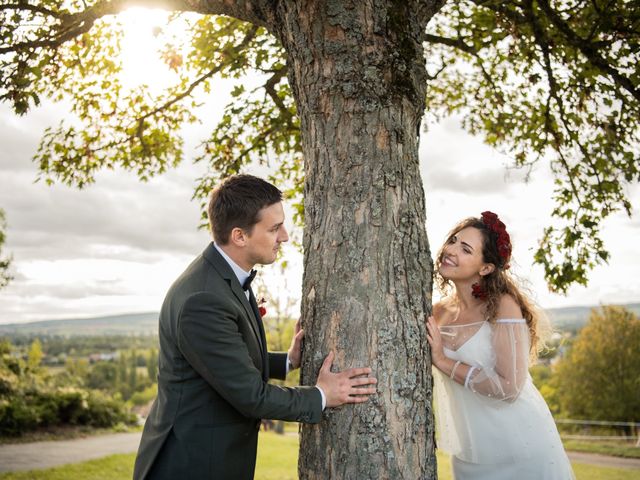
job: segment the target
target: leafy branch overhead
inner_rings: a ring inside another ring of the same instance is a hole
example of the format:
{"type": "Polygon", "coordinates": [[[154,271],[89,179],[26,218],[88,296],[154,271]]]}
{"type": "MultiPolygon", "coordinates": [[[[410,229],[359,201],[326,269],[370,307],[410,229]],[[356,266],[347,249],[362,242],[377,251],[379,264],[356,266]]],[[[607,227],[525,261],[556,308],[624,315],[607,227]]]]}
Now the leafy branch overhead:
{"type": "MultiPolygon", "coordinates": [[[[213,77],[234,79],[238,82],[222,119],[202,145],[202,155],[195,161],[208,163],[209,171],[198,183],[193,196],[202,200],[219,177],[240,171],[251,161],[259,161],[271,165],[277,178],[299,201],[303,184],[300,127],[289,85],[286,55],[278,40],[268,31],[277,19],[272,2],[172,0],[140,0],[135,5],[160,6],[177,12],[169,21],[186,23],[190,38],[174,38],[164,30],[157,33],[167,41],[162,56],[176,76],[172,85],[160,93],[144,86],[134,89],[125,88],[119,75],[122,29],[116,14],[129,6],[126,0],[105,1],[17,0],[0,4],[0,99],[11,104],[17,113],[24,114],[43,97],[70,100],[74,118],[46,131],[36,157],[42,179],[84,187],[103,168],[125,167],[144,180],[178,164],[184,156],[180,129],[198,120],[196,95],[213,95],[213,77]],[[246,73],[259,73],[257,84],[246,85],[246,73]]],[[[532,170],[539,161],[549,162],[555,177],[555,203],[552,224],[543,232],[535,259],[544,267],[549,287],[564,292],[573,283],[586,284],[588,271],[609,257],[601,238],[602,221],[615,211],[633,212],[625,190],[640,179],[638,167],[640,103],[640,5],[626,1],[468,1],[448,2],[425,27],[424,42],[428,68],[427,115],[430,122],[454,113],[460,115],[468,132],[483,135],[486,142],[507,152],[516,167],[532,170]]]]}

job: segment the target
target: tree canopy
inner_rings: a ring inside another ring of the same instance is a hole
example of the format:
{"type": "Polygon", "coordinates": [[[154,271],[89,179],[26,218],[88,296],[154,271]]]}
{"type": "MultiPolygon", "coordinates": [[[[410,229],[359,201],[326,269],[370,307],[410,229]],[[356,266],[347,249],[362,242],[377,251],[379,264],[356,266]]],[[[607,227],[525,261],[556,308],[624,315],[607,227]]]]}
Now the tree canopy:
{"type": "MultiPolygon", "coordinates": [[[[300,198],[303,180],[299,121],[287,77],[287,55],[277,38],[270,33],[261,2],[224,2],[173,0],[41,0],[4,0],[0,5],[0,100],[10,103],[17,114],[24,114],[44,97],[69,100],[75,117],[47,130],[35,156],[41,179],[83,187],[93,182],[99,169],[123,167],[145,180],[181,163],[184,156],[180,128],[197,121],[195,93],[211,93],[213,77],[239,79],[221,120],[203,143],[199,162],[207,162],[210,172],[201,179],[193,195],[202,200],[220,177],[240,171],[253,160],[273,166],[275,180],[300,198]],[[177,81],[158,94],[145,87],[126,89],[119,78],[122,29],[116,14],[133,5],[161,7],[175,12],[169,22],[186,22],[189,34],[176,38],[160,30],[156,33],[167,38],[162,55],[177,81]],[[252,90],[244,87],[242,76],[259,71],[262,85],[252,90]]],[[[543,266],[551,289],[564,292],[573,283],[586,284],[589,270],[610,257],[601,237],[603,220],[620,209],[632,215],[626,188],[640,179],[638,164],[640,108],[640,5],[632,1],[528,0],[448,1],[427,25],[424,35],[428,74],[427,119],[432,122],[451,114],[462,115],[464,128],[510,155],[514,167],[531,170],[540,162],[549,162],[555,176],[555,204],[550,225],[542,232],[535,261],[543,266]]]]}

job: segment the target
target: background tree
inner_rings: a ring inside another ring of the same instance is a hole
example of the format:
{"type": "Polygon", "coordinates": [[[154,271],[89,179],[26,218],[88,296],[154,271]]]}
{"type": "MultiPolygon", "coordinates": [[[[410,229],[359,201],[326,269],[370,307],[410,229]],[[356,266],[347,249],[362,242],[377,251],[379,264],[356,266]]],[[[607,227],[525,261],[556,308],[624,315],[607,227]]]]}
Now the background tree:
{"type": "Polygon", "coordinates": [[[544,266],[550,286],[562,291],[573,282],[586,283],[587,270],[608,257],[599,235],[600,221],[618,208],[631,212],[624,186],[638,180],[639,62],[639,8],[634,1],[518,1],[370,0],[366,1],[138,0],[135,5],[162,6],[178,12],[194,12],[205,16],[188,16],[190,38],[168,40],[163,56],[180,77],[176,84],[154,97],[141,89],[126,90],[118,81],[118,44],[121,33],[115,15],[129,5],[126,0],[7,2],[0,9],[0,97],[22,114],[42,96],[70,99],[76,123],[64,123],[46,132],[36,157],[42,178],[82,187],[93,181],[97,170],[120,166],[145,179],[179,163],[183,156],[180,126],[195,121],[193,92],[210,92],[212,76],[238,77],[250,71],[262,72],[264,83],[257,91],[238,86],[220,124],[205,143],[201,161],[208,161],[212,171],[201,179],[194,195],[203,197],[220,176],[239,171],[254,160],[278,159],[273,179],[299,193],[304,180],[305,250],[302,313],[307,336],[302,380],[310,383],[327,349],[337,349],[339,368],[371,363],[380,382],[380,395],[365,406],[328,412],[323,425],[303,428],[300,468],[301,478],[367,478],[374,477],[427,478],[435,475],[430,404],[431,385],[423,319],[430,307],[431,263],[424,225],[424,199],[418,167],[418,136],[426,102],[430,118],[458,112],[471,132],[484,135],[487,142],[510,151],[515,165],[531,169],[540,158],[549,158],[557,180],[555,222],[544,233],[535,259],[544,266]]]}
{"type": "Polygon", "coordinates": [[[2,248],[5,242],[6,238],[6,226],[5,215],[4,211],[0,208],[0,289],[6,286],[13,277],[9,274],[9,269],[11,261],[11,257],[3,257],[2,252],[2,248]]]}
{"type": "Polygon", "coordinates": [[[557,394],[561,405],[561,411],[570,418],[621,421],[637,421],[640,410],[640,358],[637,353],[640,349],[640,319],[622,307],[606,306],[599,309],[593,309],[589,322],[580,332],[571,347],[567,355],[557,366],[556,375],[557,394]]]}
{"type": "Polygon", "coordinates": [[[120,390],[119,390],[123,398],[128,398],[132,395],[133,391],[129,388],[129,378],[127,364],[127,359],[124,351],[120,351],[118,357],[118,382],[120,390]]]}
{"type": "Polygon", "coordinates": [[[36,370],[40,366],[43,356],[42,344],[37,337],[31,344],[28,351],[28,357],[27,363],[28,367],[32,370],[36,370]]]}
{"type": "Polygon", "coordinates": [[[131,392],[132,393],[136,391],[138,384],[138,378],[137,367],[138,367],[136,350],[132,350],[131,353],[129,367],[129,373],[128,386],[131,392]]]}
{"type": "Polygon", "coordinates": [[[157,380],[158,370],[158,353],[156,349],[152,348],[149,352],[149,356],[147,360],[147,371],[148,377],[154,384],[157,380]]]}
{"type": "Polygon", "coordinates": [[[118,366],[113,362],[100,361],[93,365],[87,374],[86,381],[86,385],[88,388],[109,391],[115,391],[118,381],[118,366]]]}
{"type": "Polygon", "coordinates": [[[82,386],[84,383],[84,379],[87,377],[90,370],[88,360],[83,358],[79,358],[67,357],[65,364],[65,371],[69,373],[70,376],[76,379],[82,386]]]}

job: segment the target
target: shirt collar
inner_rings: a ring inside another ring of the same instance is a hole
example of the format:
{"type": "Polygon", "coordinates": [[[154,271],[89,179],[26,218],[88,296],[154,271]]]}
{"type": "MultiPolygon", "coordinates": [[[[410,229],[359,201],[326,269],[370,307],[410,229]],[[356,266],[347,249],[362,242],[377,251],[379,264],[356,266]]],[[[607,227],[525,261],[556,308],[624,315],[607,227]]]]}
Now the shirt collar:
{"type": "Polygon", "coordinates": [[[241,286],[244,285],[245,280],[249,277],[250,273],[245,271],[240,267],[225,253],[221,247],[214,242],[214,246],[229,265],[232,269],[238,280],[241,286]]]}

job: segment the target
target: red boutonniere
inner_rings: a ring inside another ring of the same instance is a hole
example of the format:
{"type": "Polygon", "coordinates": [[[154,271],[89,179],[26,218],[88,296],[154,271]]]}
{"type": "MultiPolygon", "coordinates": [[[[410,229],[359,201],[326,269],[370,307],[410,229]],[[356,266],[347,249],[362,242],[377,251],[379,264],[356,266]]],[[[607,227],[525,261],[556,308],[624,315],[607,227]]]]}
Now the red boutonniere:
{"type": "Polygon", "coordinates": [[[266,300],[265,298],[261,298],[258,302],[258,308],[260,316],[263,317],[266,315],[267,311],[265,306],[266,304],[266,300]]]}

